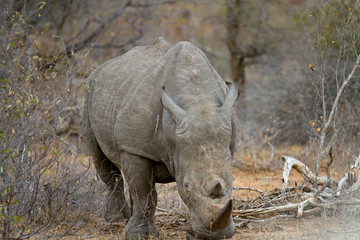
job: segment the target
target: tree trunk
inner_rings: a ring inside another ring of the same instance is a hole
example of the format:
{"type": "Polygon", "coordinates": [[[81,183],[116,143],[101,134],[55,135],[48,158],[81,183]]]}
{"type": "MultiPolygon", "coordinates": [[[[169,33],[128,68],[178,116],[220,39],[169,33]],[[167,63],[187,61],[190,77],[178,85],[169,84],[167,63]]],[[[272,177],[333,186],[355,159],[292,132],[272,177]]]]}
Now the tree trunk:
{"type": "Polygon", "coordinates": [[[227,14],[227,43],[231,58],[230,60],[232,73],[232,77],[234,82],[237,86],[241,95],[245,90],[245,59],[246,53],[242,51],[239,42],[239,38],[241,19],[241,12],[242,0],[226,0],[227,14]]]}

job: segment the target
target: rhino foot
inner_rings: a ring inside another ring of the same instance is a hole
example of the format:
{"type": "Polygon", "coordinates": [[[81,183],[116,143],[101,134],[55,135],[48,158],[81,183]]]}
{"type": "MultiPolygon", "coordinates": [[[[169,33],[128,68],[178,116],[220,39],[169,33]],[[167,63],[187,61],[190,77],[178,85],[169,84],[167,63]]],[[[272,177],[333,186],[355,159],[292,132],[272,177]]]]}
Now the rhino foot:
{"type": "Polygon", "coordinates": [[[159,233],[156,226],[154,222],[150,220],[146,221],[138,221],[131,217],[128,223],[125,228],[125,239],[128,240],[148,239],[149,237],[152,238],[157,238],[159,237],[159,233]]]}
{"type": "Polygon", "coordinates": [[[189,233],[188,231],[186,234],[186,240],[197,240],[197,238],[189,233]]]}
{"type": "Polygon", "coordinates": [[[108,209],[105,213],[105,216],[104,217],[106,222],[111,223],[119,222],[123,220],[128,219],[125,214],[121,211],[117,212],[112,212],[108,209]]]}
{"type": "Polygon", "coordinates": [[[106,222],[112,223],[115,222],[119,222],[125,219],[129,219],[131,215],[131,212],[122,194],[119,196],[115,194],[112,194],[108,199],[106,206],[106,210],[104,218],[105,218],[106,222]]]}
{"type": "MultiPolygon", "coordinates": [[[[187,232],[186,236],[186,240],[199,240],[202,238],[198,238],[191,234],[192,233],[187,232]]],[[[201,240],[210,240],[212,239],[217,240],[221,240],[225,238],[214,238],[208,237],[210,238],[204,238],[201,240]]]]}

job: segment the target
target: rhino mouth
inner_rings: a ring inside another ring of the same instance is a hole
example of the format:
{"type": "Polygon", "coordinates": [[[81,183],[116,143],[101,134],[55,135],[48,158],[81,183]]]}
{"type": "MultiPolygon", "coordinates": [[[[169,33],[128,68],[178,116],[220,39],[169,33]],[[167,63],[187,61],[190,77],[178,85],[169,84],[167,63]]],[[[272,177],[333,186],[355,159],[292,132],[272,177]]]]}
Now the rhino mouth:
{"type": "Polygon", "coordinates": [[[235,234],[235,228],[231,213],[232,211],[232,200],[229,200],[221,210],[214,215],[209,224],[205,224],[201,221],[200,217],[196,216],[192,217],[191,223],[187,230],[188,235],[188,239],[196,238],[197,239],[212,239],[210,240],[230,238],[235,234]]]}
{"type": "Polygon", "coordinates": [[[222,229],[210,231],[208,228],[204,227],[198,228],[200,227],[189,226],[187,230],[187,238],[185,239],[195,239],[212,240],[227,239],[232,237],[235,233],[235,226],[232,219],[231,218],[229,225],[222,229]]]}

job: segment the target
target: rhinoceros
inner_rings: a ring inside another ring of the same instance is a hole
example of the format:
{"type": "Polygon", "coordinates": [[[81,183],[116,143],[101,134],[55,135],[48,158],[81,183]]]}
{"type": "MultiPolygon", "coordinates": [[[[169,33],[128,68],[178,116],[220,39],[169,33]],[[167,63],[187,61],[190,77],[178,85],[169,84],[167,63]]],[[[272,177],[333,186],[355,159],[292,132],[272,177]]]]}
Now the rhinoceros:
{"type": "Polygon", "coordinates": [[[160,38],[146,46],[136,47],[121,56],[108,61],[96,68],[88,78],[88,90],[85,97],[85,117],[87,142],[93,156],[93,161],[98,174],[109,190],[105,219],[110,222],[128,218],[124,233],[126,239],[136,239],[159,235],[154,218],[157,202],[155,183],[167,183],[176,181],[179,194],[189,209],[191,218],[187,233],[190,238],[207,239],[231,238],[235,231],[232,217],[232,202],[231,198],[233,177],[231,173],[231,162],[236,143],[235,121],[232,116],[232,108],[238,97],[238,92],[234,84],[224,81],[212,66],[203,52],[191,43],[185,41],[172,45],[160,38]],[[127,182],[130,194],[131,211],[124,195],[124,177],[127,182]]]}

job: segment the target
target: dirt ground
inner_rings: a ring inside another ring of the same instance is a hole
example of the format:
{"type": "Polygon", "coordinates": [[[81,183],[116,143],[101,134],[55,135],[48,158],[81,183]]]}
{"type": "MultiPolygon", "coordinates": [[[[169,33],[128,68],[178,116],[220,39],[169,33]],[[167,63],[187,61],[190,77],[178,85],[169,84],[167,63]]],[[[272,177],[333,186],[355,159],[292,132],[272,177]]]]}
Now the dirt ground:
{"type": "MultiPolygon", "coordinates": [[[[350,240],[360,239],[360,226],[359,219],[350,219],[340,218],[335,216],[329,217],[312,216],[304,218],[298,220],[294,219],[281,219],[260,223],[250,223],[245,227],[237,228],[236,232],[232,239],[247,239],[251,240],[272,239],[286,239],[327,240],[345,239],[350,240]]],[[[181,221],[182,220],[175,216],[167,216],[165,225],[163,218],[158,218],[157,223],[160,233],[160,239],[186,239],[186,223],[181,221]]],[[[69,237],[63,239],[123,239],[122,234],[122,230],[125,224],[122,223],[109,225],[101,230],[97,234],[90,236],[69,237]]]]}
{"type": "MultiPolygon", "coordinates": [[[[294,218],[280,218],[272,220],[266,220],[262,222],[251,222],[244,224],[234,221],[237,225],[236,232],[232,239],[248,239],[252,240],[259,239],[324,239],[328,240],[337,239],[360,239],[360,208],[350,210],[345,209],[337,209],[330,213],[323,213],[298,219],[294,218]]],[[[189,214],[185,205],[181,200],[176,190],[176,183],[171,184],[161,184],[157,185],[158,196],[158,209],[156,215],[156,223],[160,233],[160,239],[186,239],[186,233],[187,223],[190,218],[189,214]]],[[[244,160],[251,164],[241,167],[241,161],[235,162],[233,170],[233,174],[235,178],[234,187],[249,187],[258,189],[266,192],[276,188],[281,188],[282,184],[282,168],[280,167],[282,163],[279,156],[274,157],[275,160],[269,165],[264,165],[261,160],[267,161],[268,157],[270,153],[266,151],[265,156],[258,156],[260,160],[254,162],[255,155],[244,160]]],[[[61,237],[61,239],[123,239],[123,230],[126,223],[108,224],[102,219],[92,219],[93,222],[87,223],[78,228],[73,228],[75,234],[68,237],[61,237]]],[[[250,199],[254,199],[259,193],[247,190],[238,190],[233,193],[233,199],[250,199]]],[[[303,178],[293,170],[290,175],[289,186],[300,185],[303,183],[303,178]]],[[[334,179],[340,179],[343,173],[335,170],[332,172],[334,179]]],[[[65,230],[60,226],[55,229],[50,230],[54,235],[65,230]]],[[[293,149],[289,149],[293,153],[297,151],[293,149]]]]}
{"type": "MultiPolygon", "coordinates": [[[[247,239],[251,240],[264,239],[322,239],[326,240],[345,239],[360,239],[360,223],[359,214],[352,212],[346,213],[346,209],[344,213],[337,212],[332,215],[324,214],[297,219],[293,218],[283,218],[261,222],[251,222],[241,227],[237,227],[236,232],[232,239],[247,239]]],[[[190,218],[184,205],[179,206],[179,196],[171,190],[176,189],[176,184],[159,186],[161,195],[171,194],[159,199],[159,206],[156,223],[160,233],[160,239],[186,239],[186,228],[187,222],[190,218]],[[178,210],[167,212],[167,210],[171,210],[171,206],[178,210]],[[169,198],[173,200],[173,202],[169,201],[169,198]]],[[[243,171],[236,168],[233,172],[236,179],[234,183],[235,187],[240,186],[252,187],[266,191],[281,186],[281,169],[274,171],[262,170],[253,171],[249,170],[243,171]]],[[[92,224],[88,224],[85,228],[79,230],[77,236],[64,237],[60,239],[123,239],[123,230],[125,226],[125,222],[114,224],[106,224],[103,219],[98,219],[98,222],[94,222],[93,227],[99,229],[94,232],[92,228],[92,224]],[[86,228],[93,233],[88,236],[86,228]],[[100,222],[104,223],[99,225],[100,222]]],[[[245,198],[253,198],[255,193],[247,191],[238,191],[234,193],[234,197],[245,198]]],[[[292,182],[301,181],[301,178],[296,172],[291,175],[292,182]]],[[[61,229],[56,230],[61,231],[61,229]]]]}

